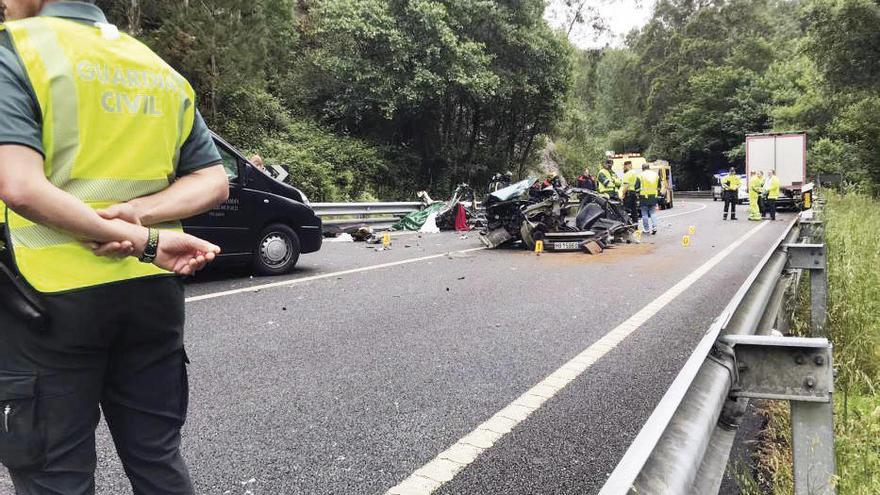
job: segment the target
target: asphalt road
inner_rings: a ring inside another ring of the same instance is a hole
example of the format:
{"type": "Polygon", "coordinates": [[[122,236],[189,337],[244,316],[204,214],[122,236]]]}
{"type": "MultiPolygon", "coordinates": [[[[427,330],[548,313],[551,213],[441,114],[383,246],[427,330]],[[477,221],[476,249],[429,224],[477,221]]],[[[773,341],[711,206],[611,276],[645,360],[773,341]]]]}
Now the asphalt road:
{"type": "MultiPolygon", "coordinates": [[[[303,257],[299,270],[284,278],[251,278],[240,271],[211,272],[188,285],[186,342],[191,362],[191,402],[183,449],[200,494],[383,494],[614,328],[758,224],[744,220],[722,223],[719,203],[689,199],[664,212],[659,235],[645,237],[642,244],[621,245],[600,255],[549,253],[539,256],[519,250],[480,251],[478,237],[447,234],[398,236],[390,251],[378,251],[359,243],[329,243],[318,253],[303,257]],[[680,241],[691,225],[697,228],[687,248],[680,241]],[[252,290],[270,282],[277,286],[252,290]]],[[[787,223],[779,220],[760,229],[713,270],[660,311],[440,489],[444,494],[535,493],[596,493],[701,337],[787,223]]],[[[104,428],[99,431],[98,494],[131,494],[104,428]]]]}

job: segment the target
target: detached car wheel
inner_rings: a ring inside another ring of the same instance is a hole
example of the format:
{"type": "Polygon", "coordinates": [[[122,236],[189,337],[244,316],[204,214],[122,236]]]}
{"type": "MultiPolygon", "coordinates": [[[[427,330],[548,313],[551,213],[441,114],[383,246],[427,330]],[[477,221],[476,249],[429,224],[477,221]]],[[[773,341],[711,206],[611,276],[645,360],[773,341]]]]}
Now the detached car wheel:
{"type": "Polygon", "coordinates": [[[258,238],[253,260],[255,273],[266,275],[280,275],[289,272],[297,263],[300,253],[300,244],[298,236],[290,227],[282,224],[273,224],[262,231],[258,238]]]}

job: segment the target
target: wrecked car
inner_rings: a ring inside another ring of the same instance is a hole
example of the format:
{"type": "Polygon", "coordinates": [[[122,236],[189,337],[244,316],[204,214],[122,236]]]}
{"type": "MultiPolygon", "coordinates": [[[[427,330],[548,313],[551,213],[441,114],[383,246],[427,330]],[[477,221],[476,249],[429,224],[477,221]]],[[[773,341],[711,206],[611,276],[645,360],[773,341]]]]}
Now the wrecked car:
{"type": "Polygon", "coordinates": [[[630,241],[636,228],[619,203],[608,200],[592,191],[581,189],[564,189],[552,186],[540,187],[536,179],[530,178],[491,193],[484,202],[486,219],[486,227],[479,237],[484,245],[490,248],[521,242],[524,247],[530,250],[534,250],[538,241],[542,241],[545,251],[574,251],[587,250],[591,252],[599,252],[613,242],[630,241]],[[573,225],[569,220],[572,208],[571,201],[575,193],[581,197],[573,225]]]}
{"type": "Polygon", "coordinates": [[[438,212],[437,219],[437,226],[442,230],[470,230],[474,224],[478,217],[476,205],[475,192],[467,183],[463,183],[457,186],[451,197],[445,204],[445,208],[438,212]]]}
{"type": "Polygon", "coordinates": [[[457,186],[452,195],[447,201],[440,201],[434,200],[424,191],[419,191],[418,196],[422,202],[422,206],[420,210],[410,213],[391,226],[391,230],[402,230],[419,231],[433,214],[437,227],[441,230],[469,230],[478,222],[479,216],[476,206],[474,190],[467,184],[463,183],[457,186]]]}

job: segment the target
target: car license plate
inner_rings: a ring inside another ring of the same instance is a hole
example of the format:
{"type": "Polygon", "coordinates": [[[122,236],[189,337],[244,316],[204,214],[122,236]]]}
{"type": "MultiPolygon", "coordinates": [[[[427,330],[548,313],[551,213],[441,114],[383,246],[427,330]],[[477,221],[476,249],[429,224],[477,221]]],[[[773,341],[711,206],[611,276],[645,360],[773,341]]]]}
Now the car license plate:
{"type": "Polygon", "coordinates": [[[580,242],[556,242],[552,244],[554,250],[580,250],[580,242]]]}

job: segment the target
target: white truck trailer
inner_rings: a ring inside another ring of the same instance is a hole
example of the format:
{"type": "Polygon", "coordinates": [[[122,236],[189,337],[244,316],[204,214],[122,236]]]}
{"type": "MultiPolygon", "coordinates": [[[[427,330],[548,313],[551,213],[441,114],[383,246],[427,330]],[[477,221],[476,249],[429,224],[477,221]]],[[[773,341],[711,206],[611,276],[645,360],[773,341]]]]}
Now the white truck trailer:
{"type": "Polygon", "coordinates": [[[805,133],[799,132],[781,133],[751,134],[746,136],[746,175],[749,176],[751,171],[763,171],[766,179],[768,171],[773,170],[779,178],[782,192],[777,203],[781,206],[790,206],[800,208],[802,201],[802,190],[806,182],[806,150],[807,138],[805,133]]]}

